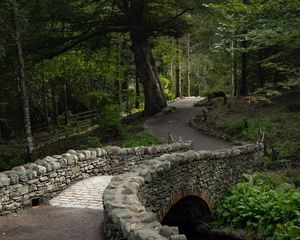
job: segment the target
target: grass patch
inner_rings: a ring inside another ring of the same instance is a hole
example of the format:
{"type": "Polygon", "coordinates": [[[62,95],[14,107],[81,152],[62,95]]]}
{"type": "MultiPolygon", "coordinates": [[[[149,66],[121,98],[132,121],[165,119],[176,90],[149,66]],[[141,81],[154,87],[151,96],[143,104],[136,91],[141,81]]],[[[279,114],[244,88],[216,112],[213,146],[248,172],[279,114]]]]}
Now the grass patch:
{"type": "Polygon", "coordinates": [[[266,156],[268,164],[277,161],[284,161],[289,162],[290,159],[297,159],[300,155],[300,130],[299,126],[300,118],[300,112],[298,111],[299,103],[291,102],[281,102],[277,104],[272,104],[263,107],[259,106],[249,106],[246,104],[237,100],[233,99],[232,102],[234,105],[234,110],[222,109],[217,109],[211,112],[210,123],[220,130],[225,132],[231,136],[233,140],[243,140],[255,142],[260,138],[260,129],[265,132],[266,156]]]}
{"type": "Polygon", "coordinates": [[[131,136],[130,136],[124,140],[122,146],[128,148],[133,147],[144,146],[148,146],[161,144],[161,143],[158,138],[154,136],[144,132],[140,133],[138,133],[131,136]]]}
{"type": "Polygon", "coordinates": [[[102,145],[100,141],[100,138],[95,136],[90,136],[86,138],[86,143],[84,144],[79,145],[78,148],[79,149],[97,148],[100,148],[102,145]]]}

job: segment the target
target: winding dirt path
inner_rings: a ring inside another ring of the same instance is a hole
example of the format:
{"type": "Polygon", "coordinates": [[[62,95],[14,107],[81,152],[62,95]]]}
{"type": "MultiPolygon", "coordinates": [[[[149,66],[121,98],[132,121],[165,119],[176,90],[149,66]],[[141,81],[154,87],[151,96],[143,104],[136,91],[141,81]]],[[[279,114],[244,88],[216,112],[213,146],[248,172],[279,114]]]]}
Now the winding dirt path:
{"type": "Polygon", "coordinates": [[[145,122],[144,127],[147,132],[154,135],[158,136],[164,143],[168,141],[169,132],[177,140],[181,138],[183,141],[187,141],[191,140],[193,142],[193,146],[195,150],[214,150],[223,148],[231,146],[231,144],[227,142],[205,135],[189,125],[189,121],[199,112],[199,108],[193,107],[194,103],[200,100],[202,98],[193,97],[189,98],[185,98],[175,102],[168,105],[176,108],[175,111],[166,114],[160,115],[150,118],[145,122]]]}
{"type": "MultiPolygon", "coordinates": [[[[103,214],[102,207],[98,205],[95,201],[101,199],[103,190],[108,182],[109,177],[104,176],[100,176],[84,180],[72,186],[50,201],[51,204],[56,206],[42,206],[29,209],[12,215],[0,217],[0,239],[3,240],[99,240],[104,240],[103,231],[103,214]]],[[[192,107],[194,103],[201,98],[185,98],[185,99],[169,104],[177,109],[170,113],[161,115],[151,118],[146,121],[144,126],[147,131],[157,136],[167,143],[169,131],[175,139],[192,140],[196,150],[211,150],[218,149],[230,146],[230,144],[211,137],[206,136],[190,126],[188,122],[200,109],[192,107]]]]}

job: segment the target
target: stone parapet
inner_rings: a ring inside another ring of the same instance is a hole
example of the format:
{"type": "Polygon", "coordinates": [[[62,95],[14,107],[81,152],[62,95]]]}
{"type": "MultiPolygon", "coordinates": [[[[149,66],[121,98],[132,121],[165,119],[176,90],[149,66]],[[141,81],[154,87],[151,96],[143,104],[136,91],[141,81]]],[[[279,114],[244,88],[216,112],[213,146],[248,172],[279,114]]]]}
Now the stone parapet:
{"type": "Polygon", "coordinates": [[[60,155],[48,156],[43,159],[39,159],[33,163],[28,163],[24,165],[15,167],[9,171],[0,172],[0,215],[4,215],[19,210],[26,206],[31,206],[33,199],[48,198],[52,197],[63,190],[76,181],[95,175],[116,175],[129,171],[135,166],[141,163],[166,153],[186,151],[191,147],[189,143],[175,143],[168,145],[163,145],[147,147],[125,148],[113,147],[97,148],[78,151],[70,150],[66,153],[60,155]]]}
{"type": "Polygon", "coordinates": [[[162,226],[160,223],[170,208],[179,200],[184,197],[193,195],[199,197],[205,201],[212,213],[217,202],[222,198],[229,188],[236,184],[241,179],[244,174],[250,174],[262,168],[263,144],[250,144],[243,146],[236,147],[214,151],[189,151],[182,153],[165,154],[161,156],[144,162],[136,166],[129,172],[114,177],[111,181],[104,193],[103,199],[104,207],[105,235],[107,240],[121,240],[125,239],[132,240],[164,240],[168,239],[172,240],[183,240],[187,238],[183,235],[179,234],[177,227],[162,226]]]}

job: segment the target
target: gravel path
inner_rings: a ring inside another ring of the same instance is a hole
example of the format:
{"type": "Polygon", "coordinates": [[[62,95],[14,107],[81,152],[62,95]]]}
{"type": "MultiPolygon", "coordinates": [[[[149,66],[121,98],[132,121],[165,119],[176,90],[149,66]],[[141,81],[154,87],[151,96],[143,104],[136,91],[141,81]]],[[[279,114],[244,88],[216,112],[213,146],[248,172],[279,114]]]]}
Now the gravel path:
{"type": "MultiPolygon", "coordinates": [[[[103,208],[101,203],[103,191],[109,182],[111,177],[109,176],[99,176],[84,180],[73,185],[61,193],[50,201],[50,206],[41,206],[29,209],[12,215],[0,217],[0,240],[100,240],[104,240],[103,231],[103,208]]],[[[200,109],[192,107],[194,103],[201,98],[186,98],[169,105],[177,108],[174,112],[151,118],[146,121],[144,127],[150,133],[156,135],[167,143],[169,131],[175,139],[189,140],[193,140],[194,149],[199,150],[212,150],[231,146],[227,143],[204,135],[195,129],[189,126],[188,122],[200,109]]]]}
{"type": "Polygon", "coordinates": [[[144,127],[146,131],[159,137],[164,143],[168,141],[169,132],[177,141],[180,137],[183,140],[190,140],[193,142],[193,146],[195,150],[214,150],[223,148],[231,146],[230,143],[205,135],[189,125],[189,121],[199,112],[199,108],[193,106],[193,104],[202,98],[191,97],[193,98],[185,98],[176,102],[169,104],[169,106],[176,107],[176,111],[162,115],[157,116],[150,118],[145,122],[144,127]]]}

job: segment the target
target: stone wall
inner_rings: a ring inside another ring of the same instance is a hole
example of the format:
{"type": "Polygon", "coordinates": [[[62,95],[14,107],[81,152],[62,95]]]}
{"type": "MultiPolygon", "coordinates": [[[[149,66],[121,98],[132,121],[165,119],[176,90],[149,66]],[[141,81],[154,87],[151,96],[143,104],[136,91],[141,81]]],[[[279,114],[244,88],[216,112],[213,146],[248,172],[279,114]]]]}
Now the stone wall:
{"type": "Polygon", "coordinates": [[[181,151],[186,151],[190,148],[190,144],[186,143],[173,143],[175,144],[148,147],[128,148],[111,147],[91,149],[82,151],[69,150],[66,154],[50,156],[22,166],[15,167],[10,171],[0,172],[0,215],[4,215],[22,208],[25,206],[31,206],[32,200],[42,198],[49,198],[60,192],[73,183],[78,180],[95,175],[114,175],[123,173],[129,170],[138,163],[148,160],[166,153],[181,151]]]}
{"type": "Polygon", "coordinates": [[[105,231],[106,239],[111,240],[119,240],[123,239],[136,240],[148,239],[159,240],[171,239],[176,240],[186,239],[184,235],[179,235],[177,227],[160,226],[160,223],[167,212],[178,200],[185,196],[194,195],[201,197],[207,204],[212,212],[217,201],[221,199],[229,188],[237,183],[245,173],[252,173],[262,168],[263,147],[262,144],[253,144],[216,151],[190,151],[183,153],[166,154],[162,156],[145,162],[133,168],[131,172],[127,172],[121,175],[114,177],[104,193],[103,199],[104,203],[105,231]]]}

